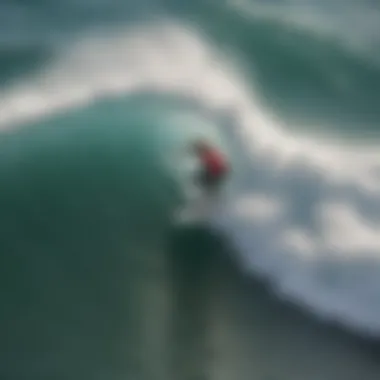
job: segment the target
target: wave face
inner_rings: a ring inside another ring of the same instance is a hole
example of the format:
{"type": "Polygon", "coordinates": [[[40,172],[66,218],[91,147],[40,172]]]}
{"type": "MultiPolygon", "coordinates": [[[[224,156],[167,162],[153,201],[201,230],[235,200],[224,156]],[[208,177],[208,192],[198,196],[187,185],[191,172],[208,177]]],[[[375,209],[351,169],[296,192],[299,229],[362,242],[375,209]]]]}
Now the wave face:
{"type": "MultiPolygon", "coordinates": [[[[146,348],[165,339],[155,330],[144,337],[145,328],[154,324],[143,308],[173,296],[178,285],[188,294],[186,277],[193,287],[197,277],[190,271],[195,261],[199,268],[218,267],[216,256],[227,250],[246,274],[266,279],[278,296],[312,312],[316,316],[343,325],[361,335],[380,335],[380,156],[377,150],[379,112],[377,99],[380,92],[379,32],[380,11],[369,2],[346,4],[344,13],[339,2],[200,2],[144,2],[138,7],[128,3],[99,1],[62,4],[62,14],[53,14],[56,2],[34,3],[27,6],[1,5],[4,12],[18,20],[29,20],[33,34],[1,21],[2,35],[0,61],[1,92],[0,97],[1,155],[2,260],[2,288],[8,290],[2,296],[7,306],[5,316],[13,342],[4,373],[23,377],[55,366],[64,374],[65,364],[48,349],[54,343],[70,362],[85,349],[84,363],[104,354],[95,347],[109,345],[110,353],[102,358],[113,371],[117,366],[140,367],[133,353],[124,364],[120,349],[128,337],[146,348]],[[226,149],[235,167],[223,201],[208,220],[209,230],[193,231],[188,239],[172,225],[171,216],[180,203],[192,174],[187,167],[186,145],[201,134],[226,149]],[[152,286],[142,268],[160,275],[156,291],[151,290],[144,306],[130,307],[141,290],[152,286]],[[194,261],[178,261],[186,251],[194,261]],[[94,350],[88,350],[87,337],[94,340],[94,350]],[[109,336],[121,342],[111,348],[109,336]],[[26,336],[29,343],[20,351],[26,336]],[[15,357],[26,369],[16,366],[15,357]],[[359,26],[354,30],[350,26],[355,21],[359,26]]],[[[79,377],[84,367],[79,363],[71,369],[79,377]]],[[[92,373],[104,378],[95,364],[92,373]]],[[[226,279],[235,276],[223,268],[226,279]]]]}

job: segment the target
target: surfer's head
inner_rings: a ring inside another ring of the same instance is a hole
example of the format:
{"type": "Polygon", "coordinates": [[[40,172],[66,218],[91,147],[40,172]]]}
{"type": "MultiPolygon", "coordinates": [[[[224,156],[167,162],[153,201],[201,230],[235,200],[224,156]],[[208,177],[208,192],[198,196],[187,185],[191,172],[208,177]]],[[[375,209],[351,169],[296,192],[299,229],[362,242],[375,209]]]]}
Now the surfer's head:
{"type": "Polygon", "coordinates": [[[211,148],[210,144],[205,141],[206,140],[201,139],[197,139],[197,140],[193,142],[192,147],[196,153],[202,153],[210,149],[211,148]]]}

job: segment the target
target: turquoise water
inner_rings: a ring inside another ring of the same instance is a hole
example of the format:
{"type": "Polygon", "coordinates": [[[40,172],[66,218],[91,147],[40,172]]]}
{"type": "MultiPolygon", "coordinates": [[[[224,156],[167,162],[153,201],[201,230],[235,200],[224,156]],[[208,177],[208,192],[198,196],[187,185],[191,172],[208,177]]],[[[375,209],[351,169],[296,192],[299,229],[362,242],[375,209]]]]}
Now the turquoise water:
{"type": "Polygon", "coordinates": [[[380,77],[380,10],[374,2],[260,1],[243,2],[191,1],[87,1],[75,2],[38,1],[31,3],[4,1],[0,3],[0,176],[1,232],[0,299],[1,303],[0,376],[5,379],[161,379],[354,380],[379,378],[380,286],[380,196],[378,141],[380,77]],[[221,202],[203,225],[186,228],[173,222],[173,214],[181,207],[193,173],[186,146],[197,136],[208,137],[227,152],[234,170],[221,202]]]}

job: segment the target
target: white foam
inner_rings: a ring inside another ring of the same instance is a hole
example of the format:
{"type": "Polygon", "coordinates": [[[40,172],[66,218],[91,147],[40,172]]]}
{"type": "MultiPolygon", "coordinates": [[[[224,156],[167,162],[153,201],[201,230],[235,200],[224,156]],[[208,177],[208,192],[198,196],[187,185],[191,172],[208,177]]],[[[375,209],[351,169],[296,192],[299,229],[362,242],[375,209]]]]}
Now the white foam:
{"type": "Polygon", "coordinates": [[[244,268],[266,276],[278,292],[306,305],[322,316],[330,317],[367,332],[380,334],[380,171],[380,155],[375,147],[368,144],[357,146],[344,146],[327,137],[318,139],[291,135],[258,101],[244,85],[244,80],[226,64],[226,58],[216,53],[201,36],[182,26],[167,23],[115,36],[81,42],[63,54],[58,63],[30,81],[1,94],[0,104],[1,126],[6,129],[19,122],[90,102],[97,97],[132,92],[144,87],[194,97],[212,112],[228,113],[233,116],[231,126],[220,126],[221,132],[238,158],[245,163],[234,178],[226,204],[212,222],[229,236],[237,248],[244,268]]]}
{"type": "Polygon", "coordinates": [[[264,194],[260,195],[252,195],[245,197],[243,196],[236,201],[234,213],[239,216],[238,217],[243,219],[247,219],[258,224],[269,223],[274,219],[278,218],[281,213],[283,213],[283,207],[285,206],[275,199],[271,199],[264,194]]]}

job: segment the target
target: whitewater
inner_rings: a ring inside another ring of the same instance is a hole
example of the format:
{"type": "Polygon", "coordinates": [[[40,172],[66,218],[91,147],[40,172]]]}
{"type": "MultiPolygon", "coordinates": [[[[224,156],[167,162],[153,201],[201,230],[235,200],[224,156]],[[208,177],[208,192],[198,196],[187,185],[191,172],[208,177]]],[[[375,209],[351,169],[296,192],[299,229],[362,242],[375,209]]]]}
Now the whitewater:
{"type": "MultiPolygon", "coordinates": [[[[2,89],[0,96],[0,123],[3,133],[14,132],[32,120],[39,120],[90,104],[98,100],[147,91],[189,99],[196,105],[196,115],[199,125],[191,125],[178,114],[167,122],[172,126],[162,130],[163,138],[170,154],[178,148],[178,140],[183,144],[202,133],[220,141],[235,162],[235,170],[225,195],[226,201],[210,219],[210,226],[222,232],[232,245],[243,270],[249,275],[263,277],[279,296],[311,311],[320,318],[342,324],[363,334],[375,336],[380,334],[380,155],[371,141],[346,142],[334,135],[302,133],[292,130],[275,115],[262,97],[245,83],[244,72],[238,62],[207,43],[207,38],[189,26],[166,20],[152,24],[83,37],[80,41],[65,47],[54,61],[31,76],[2,89]]],[[[164,163],[167,150],[163,148],[162,157],[164,163]]]]}

